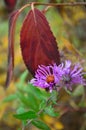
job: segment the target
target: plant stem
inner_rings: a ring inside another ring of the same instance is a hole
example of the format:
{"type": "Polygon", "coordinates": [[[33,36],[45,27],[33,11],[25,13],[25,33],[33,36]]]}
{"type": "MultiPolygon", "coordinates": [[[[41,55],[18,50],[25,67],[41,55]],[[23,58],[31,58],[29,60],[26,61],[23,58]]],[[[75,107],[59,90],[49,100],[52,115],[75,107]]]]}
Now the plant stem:
{"type": "Polygon", "coordinates": [[[53,6],[79,6],[86,5],[86,2],[74,2],[62,3],[47,3],[37,2],[33,2],[28,4],[32,4],[33,3],[35,5],[40,5],[53,6]]]}
{"type": "MultiPolygon", "coordinates": [[[[47,100],[46,103],[45,107],[41,109],[37,114],[40,115],[44,110],[44,108],[47,107],[48,104],[52,97],[51,95],[47,100]]],[[[25,129],[33,120],[32,118],[30,121],[29,119],[25,127],[24,125],[22,128],[22,130],[26,130],[25,129]]]]}
{"type": "Polygon", "coordinates": [[[86,2],[74,2],[62,3],[48,3],[36,2],[30,2],[30,3],[25,5],[25,6],[22,7],[23,9],[31,5],[31,4],[38,5],[53,6],[57,6],[55,7],[60,6],[73,6],[71,7],[76,6],[81,6],[86,5],[86,2]]]}
{"type": "Polygon", "coordinates": [[[33,120],[34,119],[30,119],[30,121],[29,119],[25,127],[24,125],[22,128],[22,130],[26,130],[25,129],[33,120]]]}
{"type": "Polygon", "coordinates": [[[63,6],[72,6],[70,7],[77,6],[81,6],[86,5],[86,2],[75,2],[61,3],[49,3],[35,2],[31,2],[25,5],[21,8],[19,9],[19,13],[20,12],[27,7],[31,6],[32,4],[35,5],[39,5],[52,6],[58,7],[63,6]]]}
{"type": "Polygon", "coordinates": [[[40,115],[44,110],[44,108],[47,107],[48,103],[52,97],[49,97],[46,102],[46,103],[45,107],[41,109],[37,114],[40,115]]]}

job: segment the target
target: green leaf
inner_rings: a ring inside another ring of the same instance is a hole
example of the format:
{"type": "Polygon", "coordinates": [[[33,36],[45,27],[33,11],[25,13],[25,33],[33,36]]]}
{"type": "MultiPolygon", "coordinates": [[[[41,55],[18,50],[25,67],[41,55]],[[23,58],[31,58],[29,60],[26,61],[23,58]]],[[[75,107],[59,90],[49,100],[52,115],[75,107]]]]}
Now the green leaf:
{"type": "Polygon", "coordinates": [[[57,95],[58,95],[57,91],[52,91],[51,96],[51,101],[55,104],[57,104],[57,95]]]}
{"type": "Polygon", "coordinates": [[[46,101],[44,100],[40,103],[39,108],[39,109],[43,109],[46,105],[46,101]]]}
{"type": "Polygon", "coordinates": [[[24,120],[22,122],[23,126],[26,126],[27,122],[28,121],[24,120]]]}
{"type": "Polygon", "coordinates": [[[38,102],[34,96],[34,92],[32,95],[32,93],[28,93],[28,96],[25,92],[25,94],[20,91],[18,91],[17,94],[18,97],[21,102],[22,103],[28,108],[32,109],[36,111],[38,110],[36,109],[40,107],[38,107],[38,102]]]}
{"type": "Polygon", "coordinates": [[[50,129],[44,122],[36,120],[37,121],[32,121],[32,124],[38,128],[42,130],[50,130],[50,129]]]}
{"type": "Polygon", "coordinates": [[[28,73],[27,69],[25,72],[23,72],[20,78],[20,82],[16,84],[16,86],[19,90],[23,90],[24,88],[25,83],[24,85],[25,81],[25,80],[28,74],[28,73]]]}
{"type": "Polygon", "coordinates": [[[45,113],[53,117],[55,117],[59,116],[59,113],[54,111],[54,108],[52,106],[48,106],[50,107],[45,108],[45,113]]]}
{"type": "Polygon", "coordinates": [[[42,90],[41,90],[38,88],[29,83],[28,84],[28,90],[26,91],[30,92],[34,93],[34,94],[38,100],[44,100],[51,95],[49,94],[51,93],[46,93],[46,91],[42,90]]]}
{"type": "Polygon", "coordinates": [[[28,74],[28,71],[26,69],[25,73],[24,71],[20,78],[20,80],[23,84],[28,74]]]}
{"type": "Polygon", "coordinates": [[[38,111],[39,110],[39,106],[38,108],[39,104],[38,101],[34,94],[35,93],[31,93],[29,92],[27,97],[29,105],[33,110],[38,111]]]}
{"type": "Polygon", "coordinates": [[[27,92],[29,93],[27,94],[26,92],[25,94],[19,91],[20,92],[17,92],[18,97],[23,104],[27,107],[36,111],[37,111],[39,107],[37,106],[39,105],[38,101],[34,95],[34,93],[27,92]]]}
{"type": "Polygon", "coordinates": [[[5,102],[9,102],[14,100],[18,97],[17,96],[16,94],[12,94],[10,95],[6,97],[5,97],[3,101],[5,102]]]}
{"type": "Polygon", "coordinates": [[[26,107],[30,107],[27,97],[21,92],[17,92],[17,96],[20,100],[26,107]]]}
{"type": "Polygon", "coordinates": [[[33,111],[29,111],[21,114],[15,114],[14,117],[21,120],[33,119],[37,117],[36,113],[33,111]]]}
{"type": "Polygon", "coordinates": [[[17,114],[20,114],[25,112],[25,109],[24,108],[20,106],[17,110],[17,114]]]}

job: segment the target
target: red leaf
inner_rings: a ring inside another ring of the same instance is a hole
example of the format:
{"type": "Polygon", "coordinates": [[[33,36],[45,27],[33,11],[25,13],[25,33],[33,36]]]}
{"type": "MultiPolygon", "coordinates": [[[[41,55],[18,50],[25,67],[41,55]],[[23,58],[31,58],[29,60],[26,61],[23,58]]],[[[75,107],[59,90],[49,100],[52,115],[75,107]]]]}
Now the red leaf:
{"type": "Polygon", "coordinates": [[[8,86],[12,77],[14,65],[14,38],[15,30],[16,20],[19,14],[20,14],[19,10],[18,10],[14,12],[13,12],[10,17],[9,22],[9,39],[8,52],[8,69],[7,73],[6,86],[8,86]]]}
{"type": "Polygon", "coordinates": [[[28,14],[25,19],[21,30],[20,39],[21,48],[24,61],[28,69],[32,74],[34,77],[35,72],[38,67],[38,65],[42,65],[40,64],[47,65],[52,64],[53,62],[57,63],[57,66],[60,62],[60,58],[57,45],[56,40],[51,31],[47,21],[45,17],[42,12],[41,12],[37,9],[33,9],[35,10],[31,10],[28,14]]]}
{"type": "Polygon", "coordinates": [[[8,9],[9,10],[13,10],[16,4],[16,1],[18,0],[4,0],[6,5],[8,9]]]}

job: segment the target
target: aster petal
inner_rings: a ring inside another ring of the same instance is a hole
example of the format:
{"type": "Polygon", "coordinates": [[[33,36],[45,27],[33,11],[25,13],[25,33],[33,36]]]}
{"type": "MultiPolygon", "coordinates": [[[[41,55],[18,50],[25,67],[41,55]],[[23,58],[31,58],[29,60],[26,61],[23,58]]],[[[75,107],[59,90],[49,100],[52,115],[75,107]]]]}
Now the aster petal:
{"type": "Polygon", "coordinates": [[[72,76],[73,77],[74,77],[78,75],[83,75],[81,73],[83,69],[81,67],[78,71],[77,69],[75,73],[73,71],[72,76]]]}
{"type": "Polygon", "coordinates": [[[65,69],[66,69],[70,68],[71,64],[71,61],[67,60],[66,62],[65,60],[65,69]]]}
{"type": "Polygon", "coordinates": [[[38,68],[35,74],[35,79],[34,77],[31,81],[31,83],[38,87],[42,88],[46,88],[44,89],[48,88],[48,89],[51,93],[54,88],[55,90],[55,86],[60,86],[62,88],[63,85],[64,87],[65,85],[66,89],[72,90],[73,85],[77,85],[79,84],[86,85],[86,81],[83,77],[84,73],[83,71],[82,73],[83,69],[80,65],[81,64],[78,64],[72,65],[71,61],[67,60],[67,61],[64,62],[66,63],[61,63],[61,64],[57,66],[55,62],[53,65],[50,65],[46,66],[42,65],[38,66],[38,68]],[[52,81],[52,76],[54,77],[52,81]]]}
{"type": "Polygon", "coordinates": [[[39,71],[42,70],[40,71],[44,72],[45,75],[52,74],[50,72],[50,68],[51,67],[42,65],[40,66],[39,67],[39,71]]]}
{"type": "Polygon", "coordinates": [[[36,79],[34,77],[31,81],[30,79],[30,83],[34,83],[36,79]]]}
{"type": "Polygon", "coordinates": [[[78,64],[76,64],[71,72],[71,74],[75,73],[76,72],[79,67],[80,69],[80,65],[78,64]]]}
{"type": "Polygon", "coordinates": [[[40,80],[40,78],[43,80],[47,79],[46,78],[46,76],[42,75],[40,75],[36,74],[35,78],[40,80]]]}
{"type": "Polygon", "coordinates": [[[55,79],[54,69],[53,65],[46,66],[42,65],[38,66],[38,68],[36,72],[35,73],[35,79],[34,77],[32,81],[31,79],[31,83],[36,86],[42,88],[48,88],[50,92],[53,90],[53,86],[56,84],[55,79]],[[50,78],[48,81],[48,77],[52,76],[53,75],[54,76],[54,80],[50,80],[50,78]]]}
{"type": "Polygon", "coordinates": [[[84,85],[85,83],[83,76],[83,71],[82,73],[83,69],[80,65],[81,64],[78,64],[72,65],[70,61],[65,61],[65,66],[62,68],[63,72],[62,78],[63,76],[62,81],[62,82],[66,87],[67,89],[72,90],[72,86],[76,84],[76,85],[80,84],[84,85]]]}
{"type": "Polygon", "coordinates": [[[47,75],[47,72],[45,72],[40,69],[41,70],[37,70],[37,73],[40,75],[45,75],[43,76],[47,75]]]}
{"type": "Polygon", "coordinates": [[[64,66],[64,63],[62,63],[57,67],[60,67],[62,70],[64,66]]]}
{"type": "Polygon", "coordinates": [[[84,85],[85,81],[82,76],[77,76],[73,78],[72,79],[73,84],[79,84],[84,85]]]}

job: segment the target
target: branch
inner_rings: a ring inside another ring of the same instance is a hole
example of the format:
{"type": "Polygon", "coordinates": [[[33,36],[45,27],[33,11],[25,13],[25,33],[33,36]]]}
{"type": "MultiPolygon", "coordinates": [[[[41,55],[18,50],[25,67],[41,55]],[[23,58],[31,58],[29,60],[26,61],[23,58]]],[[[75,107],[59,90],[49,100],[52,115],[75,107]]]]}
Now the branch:
{"type": "MultiPolygon", "coordinates": [[[[45,3],[37,2],[33,2],[35,6],[36,5],[40,5],[53,6],[79,6],[86,5],[86,2],[75,2],[63,3],[45,3]]],[[[30,4],[31,4],[31,3],[30,2],[30,4]]]]}
{"type": "Polygon", "coordinates": [[[25,5],[25,7],[30,6],[30,4],[34,3],[32,4],[36,5],[40,5],[51,6],[73,6],[71,7],[76,6],[81,6],[86,5],[86,2],[74,2],[62,3],[48,3],[36,2],[30,2],[30,3],[25,5]]]}
{"type": "Polygon", "coordinates": [[[37,5],[39,5],[52,6],[58,7],[63,6],[72,6],[70,7],[77,6],[81,6],[86,5],[86,2],[75,2],[61,3],[49,3],[35,2],[31,2],[25,5],[21,8],[19,10],[20,12],[27,7],[31,6],[32,4],[37,5]]]}

